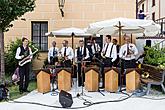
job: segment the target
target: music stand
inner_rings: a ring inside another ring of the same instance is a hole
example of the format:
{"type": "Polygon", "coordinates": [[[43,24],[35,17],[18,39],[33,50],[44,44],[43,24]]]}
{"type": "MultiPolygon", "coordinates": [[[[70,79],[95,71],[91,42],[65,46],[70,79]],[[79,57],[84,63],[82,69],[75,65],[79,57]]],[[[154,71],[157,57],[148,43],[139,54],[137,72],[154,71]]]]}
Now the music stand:
{"type": "MultiPolygon", "coordinates": [[[[126,72],[134,67],[130,67],[124,68],[122,64],[123,64],[121,59],[120,57],[119,63],[120,67],[119,76],[120,81],[119,84],[120,85],[119,88],[119,92],[123,92],[122,91],[127,89],[122,89],[123,84],[122,83],[122,71],[124,75],[124,77],[125,81],[126,80],[125,76],[126,78],[126,72]]],[[[135,68],[134,68],[134,69],[138,70],[135,68]]]]}
{"type": "Polygon", "coordinates": [[[120,69],[120,68],[111,67],[107,67],[104,69],[105,81],[105,90],[114,93],[112,92],[117,92],[119,88],[118,87],[118,76],[120,69]]]}
{"type": "Polygon", "coordinates": [[[85,66],[85,63],[91,62],[89,61],[83,61],[83,58],[82,60],[77,62],[77,64],[81,64],[81,93],[79,94],[78,92],[77,97],[84,96],[91,98],[91,96],[87,96],[84,92],[83,90],[83,86],[84,80],[83,81],[84,77],[83,79],[83,74],[85,66]]]}
{"type": "Polygon", "coordinates": [[[52,79],[51,78],[52,87],[52,91],[51,89],[52,94],[50,95],[55,96],[57,96],[59,92],[55,90],[59,89],[58,88],[57,86],[56,88],[54,87],[55,81],[57,85],[56,77],[57,77],[56,69],[56,65],[50,65],[48,66],[51,70],[50,72],[51,74],[50,75],[52,79]]]}
{"type": "MultiPolygon", "coordinates": [[[[98,63],[102,64],[100,65],[104,65],[104,63],[98,58],[97,58],[94,54],[93,59],[98,61],[98,63]]],[[[104,96],[106,96],[102,93],[102,89],[101,91],[99,87],[98,92],[104,96]]],[[[89,54],[93,55],[92,54],[92,53],[89,52],[89,54]]],[[[99,74],[99,77],[100,77],[101,74],[99,74]]],[[[103,77],[103,76],[102,75],[102,77],[103,77]]],[[[99,78],[99,79],[100,79],[101,78],[99,78]]],[[[103,83],[104,83],[104,82],[103,81],[103,83]]],[[[103,89],[103,91],[104,91],[104,90],[103,89]]]]}

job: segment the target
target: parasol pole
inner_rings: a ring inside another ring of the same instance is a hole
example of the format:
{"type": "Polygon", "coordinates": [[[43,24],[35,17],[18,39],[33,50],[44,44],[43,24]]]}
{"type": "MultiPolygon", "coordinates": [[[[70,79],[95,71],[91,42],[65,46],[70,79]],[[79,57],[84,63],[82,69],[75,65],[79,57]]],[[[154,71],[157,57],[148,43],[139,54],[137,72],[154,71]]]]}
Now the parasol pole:
{"type": "Polygon", "coordinates": [[[119,20],[119,25],[115,25],[114,27],[117,27],[119,31],[119,45],[121,45],[122,32],[122,28],[125,26],[122,26],[120,21],[119,20]]]}
{"type": "Polygon", "coordinates": [[[121,22],[119,20],[119,27],[118,25],[119,31],[119,43],[121,46],[121,35],[122,31],[121,33],[122,29],[123,26],[121,26],[121,22]]]}
{"type": "MultiPolygon", "coordinates": [[[[73,53],[75,54],[74,41],[74,37],[75,35],[73,31],[71,35],[72,41],[72,45],[73,53]]],[[[72,61],[72,74],[76,74],[74,73],[75,71],[74,72],[75,68],[75,56],[72,61]]],[[[78,78],[78,72],[77,74],[77,80],[78,78]]],[[[77,81],[77,86],[78,84],[78,79],[77,81]]]]}
{"type": "MultiPolygon", "coordinates": [[[[74,37],[75,35],[73,31],[71,35],[72,41],[72,48],[74,53],[75,53],[74,50],[75,50],[74,47],[74,37]]],[[[75,64],[75,61],[73,57],[72,65],[73,64],[75,64]]]]}
{"type": "Polygon", "coordinates": [[[72,48],[74,51],[74,37],[75,35],[73,31],[71,35],[72,39],[72,48]]]}
{"type": "Polygon", "coordinates": [[[132,32],[131,34],[131,44],[132,42],[132,32]]]}
{"type": "MultiPolygon", "coordinates": [[[[122,28],[125,26],[122,26],[120,21],[119,20],[119,25],[115,25],[115,27],[117,27],[119,31],[119,44],[121,47],[122,43],[121,45],[122,32],[122,28]]],[[[119,92],[122,92],[122,77],[121,79],[122,72],[121,59],[119,61],[120,65],[119,74],[120,83],[119,81],[120,84],[118,85],[120,85],[119,90],[119,92]]]]}

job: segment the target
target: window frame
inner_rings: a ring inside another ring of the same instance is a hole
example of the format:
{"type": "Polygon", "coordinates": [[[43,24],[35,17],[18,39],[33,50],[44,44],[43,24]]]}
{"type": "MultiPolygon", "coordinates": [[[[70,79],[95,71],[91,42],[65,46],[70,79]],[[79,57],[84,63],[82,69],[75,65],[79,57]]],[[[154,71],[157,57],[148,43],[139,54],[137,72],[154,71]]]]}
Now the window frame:
{"type": "Polygon", "coordinates": [[[39,37],[39,43],[37,43],[39,47],[41,53],[42,52],[48,52],[48,37],[46,37],[47,39],[47,43],[42,43],[42,37],[43,37],[45,36],[41,35],[41,24],[47,24],[47,33],[48,31],[48,21],[31,21],[31,38],[33,43],[34,37],[38,37],[37,38],[39,37]],[[33,25],[35,22],[37,24],[38,23],[40,27],[39,28],[39,36],[34,36],[33,33],[34,30],[32,29],[34,28],[33,25]],[[45,44],[47,45],[47,49],[41,50],[41,48],[42,46],[40,45],[45,44]]]}
{"type": "Polygon", "coordinates": [[[155,5],[155,0],[152,0],[152,7],[156,6],[155,5]]]}
{"type": "Polygon", "coordinates": [[[155,12],[153,12],[152,15],[152,20],[155,21],[155,12]]]}
{"type": "Polygon", "coordinates": [[[142,9],[144,13],[144,4],[142,4],[142,9]]]}

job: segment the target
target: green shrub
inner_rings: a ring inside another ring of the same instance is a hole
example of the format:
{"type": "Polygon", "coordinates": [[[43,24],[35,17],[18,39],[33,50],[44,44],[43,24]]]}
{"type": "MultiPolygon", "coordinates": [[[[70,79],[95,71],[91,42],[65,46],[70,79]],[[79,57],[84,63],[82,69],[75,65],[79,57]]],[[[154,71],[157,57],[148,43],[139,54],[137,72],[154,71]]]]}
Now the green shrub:
{"type": "Polygon", "coordinates": [[[152,65],[162,67],[160,68],[164,68],[165,64],[165,48],[160,49],[160,50],[156,48],[152,47],[145,47],[147,48],[146,53],[146,55],[144,59],[144,63],[152,65]]]}

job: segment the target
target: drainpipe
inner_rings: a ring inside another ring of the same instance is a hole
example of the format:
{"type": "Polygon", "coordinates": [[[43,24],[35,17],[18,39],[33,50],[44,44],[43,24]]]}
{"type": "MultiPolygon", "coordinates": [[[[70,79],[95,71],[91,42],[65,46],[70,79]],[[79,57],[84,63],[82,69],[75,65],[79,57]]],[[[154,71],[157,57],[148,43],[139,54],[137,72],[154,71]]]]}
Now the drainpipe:
{"type": "Polygon", "coordinates": [[[160,20],[161,12],[161,5],[160,0],[159,1],[159,18],[160,20]]]}
{"type": "Polygon", "coordinates": [[[138,0],[136,0],[136,20],[138,17],[138,0]]]}

